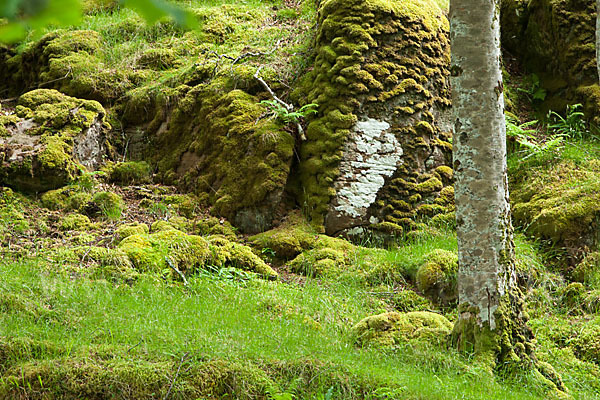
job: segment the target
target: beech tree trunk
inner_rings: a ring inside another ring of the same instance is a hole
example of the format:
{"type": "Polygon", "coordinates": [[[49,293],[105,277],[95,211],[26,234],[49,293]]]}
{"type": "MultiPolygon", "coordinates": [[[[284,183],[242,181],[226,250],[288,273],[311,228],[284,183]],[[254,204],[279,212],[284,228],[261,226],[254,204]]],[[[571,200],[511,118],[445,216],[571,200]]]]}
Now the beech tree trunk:
{"type": "Polygon", "coordinates": [[[596,56],[597,66],[599,78],[600,80],[600,0],[597,0],[596,3],[597,7],[596,26],[596,56]]]}
{"type": "Polygon", "coordinates": [[[502,363],[521,360],[532,353],[531,334],[523,317],[521,296],[516,284],[513,241],[508,191],[503,89],[501,69],[500,34],[498,7],[494,0],[450,0],[451,71],[452,97],[455,116],[453,151],[455,178],[455,192],[459,261],[458,281],[459,301],[459,319],[453,333],[453,344],[460,349],[477,352],[493,351],[502,363]]]}

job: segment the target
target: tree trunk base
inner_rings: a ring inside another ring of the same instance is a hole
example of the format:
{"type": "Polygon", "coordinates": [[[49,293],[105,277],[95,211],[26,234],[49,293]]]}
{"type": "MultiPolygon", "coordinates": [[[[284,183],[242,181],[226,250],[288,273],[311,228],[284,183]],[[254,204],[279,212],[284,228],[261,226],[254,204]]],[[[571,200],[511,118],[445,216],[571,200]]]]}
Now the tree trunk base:
{"type": "Polygon", "coordinates": [[[494,361],[494,369],[504,374],[511,375],[524,370],[533,371],[533,379],[549,389],[565,394],[567,390],[560,376],[550,364],[537,360],[534,353],[534,338],[533,333],[527,325],[528,317],[524,310],[523,294],[518,288],[514,288],[500,300],[500,305],[494,313],[496,324],[495,330],[491,330],[488,322],[482,323],[479,314],[479,309],[465,304],[459,305],[459,319],[454,326],[452,334],[452,346],[463,352],[484,356],[491,356],[494,361]]]}

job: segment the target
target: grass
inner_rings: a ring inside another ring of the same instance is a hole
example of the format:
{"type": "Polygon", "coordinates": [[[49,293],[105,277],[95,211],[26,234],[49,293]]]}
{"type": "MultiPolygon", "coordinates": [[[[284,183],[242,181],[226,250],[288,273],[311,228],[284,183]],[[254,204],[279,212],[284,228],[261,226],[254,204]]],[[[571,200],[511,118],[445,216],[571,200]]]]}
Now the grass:
{"type": "MultiPolygon", "coordinates": [[[[17,295],[45,311],[33,314],[0,308],[0,337],[30,338],[55,344],[54,350],[35,355],[36,359],[57,359],[65,361],[74,357],[85,357],[92,348],[105,347],[120,349],[120,357],[135,359],[140,358],[158,361],[177,359],[187,352],[197,359],[250,360],[258,364],[274,365],[278,363],[290,366],[301,360],[314,360],[371,383],[374,389],[400,390],[406,398],[449,399],[536,399],[538,395],[509,385],[493,382],[489,374],[451,351],[440,352],[436,349],[402,347],[389,351],[355,348],[347,336],[348,328],[364,316],[380,311],[376,302],[344,285],[328,282],[326,286],[310,280],[303,288],[255,280],[245,283],[216,280],[206,275],[193,277],[186,288],[147,278],[131,286],[114,286],[106,282],[69,278],[47,270],[41,274],[39,261],[23,262],[2,262],[0,272],[5,279],[0,285],[0,296],[17,295]],[[457,373],[456,366],[461,367],[462,372],[457,373]]],[[[31,362],[27,353],[10,361],[11,365],[31,362]]],[[[286,382],[281,382],[281,389],[286,390],[286,382]]]]}
{"type": "MultiPolygon", "coordinates": [[[[142,275],[135,283],[127,284],[90,279],[64,270],[43,259],[25,260],[4,259],[0,265],[0,361],[7,342],[34,340],[36,344],[25,344],[10,352],[0,371],[7,371],[0,383],[0,399],[3,390],[16,384],[6,377],[18,370],[28,371],[32,368],[49,387],[53,378],[42,373],[44,365],[53,372],[76,364],[84,371],[107,362],[135,366],[137,372],[167,364],[172,370],[183,357],[190,366],[220,360],[263,370],[276,384],[270,388],[270,399],[291,392],[299,398],[322,398],[328,391],[341,399],[368,398],[388,398],[381,394],[394,394],[391,398],[422,399],[532,399],[545,398],[542,390],[525,377],[523,382],[494,378],[484,364],[448,349],[418,345],[400,345],[390,349],[355,347],[348,330],[362,318],[389,310],[387,303],[365,289],[362,282],[349,279],[308,280],[302,285],[286,284],[242,276],[201,272],[189,278],[189,285],[175,284],[153,275],[142,275]],[[310,378],[294,380],[299,371],[312,374],[310,378]]],[[[456,241],[452,232],[426,238],[388,249],[357,248],[352,267],[357,269],[374,255],[401,270],[410,271],[418,260],[434,249],[455,250],[456,241]]],[[[517,248],[534,261],[538,259],[534,247],[519,236],[517,248]]],[[[573,398],[600,398],[599,394],[585,387],[579,387],[573,398]]],[[[568,376],[568,383],[582,379],[578,376],[568,376]]],[[[120,381],[119,385],[134,384],[120,381]]]]}

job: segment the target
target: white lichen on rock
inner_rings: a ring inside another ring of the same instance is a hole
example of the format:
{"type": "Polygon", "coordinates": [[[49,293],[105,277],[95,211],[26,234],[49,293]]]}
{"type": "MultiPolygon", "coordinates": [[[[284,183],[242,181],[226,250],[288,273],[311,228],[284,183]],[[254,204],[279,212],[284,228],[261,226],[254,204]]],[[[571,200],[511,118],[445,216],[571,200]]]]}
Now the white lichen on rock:
{"type": "Polygon", "coordinates": [[[360,121],[353,127],[350,138],[345,146],[342,160],[339,167],[340,174],[334,185],[337,194],[331,204],[326,223],[329,227],[334,226],[336,231],[357,225],[356,220],[366,219],[368,207],[375,202],[378,193],[385,183],[385,178],[392,176],[401,162],[403,151],[396,137],[388,131],[390,127],[389,123],[368,117],[365,121],[360,121]]]}

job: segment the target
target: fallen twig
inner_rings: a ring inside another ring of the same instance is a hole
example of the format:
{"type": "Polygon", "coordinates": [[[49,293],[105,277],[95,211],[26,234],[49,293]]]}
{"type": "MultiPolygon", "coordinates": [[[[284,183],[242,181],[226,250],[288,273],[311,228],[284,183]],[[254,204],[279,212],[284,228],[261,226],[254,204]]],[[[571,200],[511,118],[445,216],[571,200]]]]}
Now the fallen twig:
{"type": "Polygon", "coordinates": [[[165,256],[165,259],[170,268],[172,268],[182,279],[185,287],[186,286],[188,285],[188,282],[185,276],[174,264],[168,256],[165,256]]]}
{"type": "Polygon", "coordinates": [[[186,352],[181,358],[175,375],[171,382],[168,390],[163,400],[167,400],[169,396],[173,386],[178,377],[179,374],[184,361],[188,357],[189,353],[186,352]]]}
{"type": "MultiPolygon", "coordinates": [[[[281,105],[289,112],[295,111],[293,105],[287,103],[280,99],[260,76],[260,72],[263,66],[260,66],[257,70],[254,76],[269,93],[275,101],[281,105]]],[[[302,127],[300,123],[298,122],[296,123],[299,137],[303,141],[307,140],[302,127]]]]}

